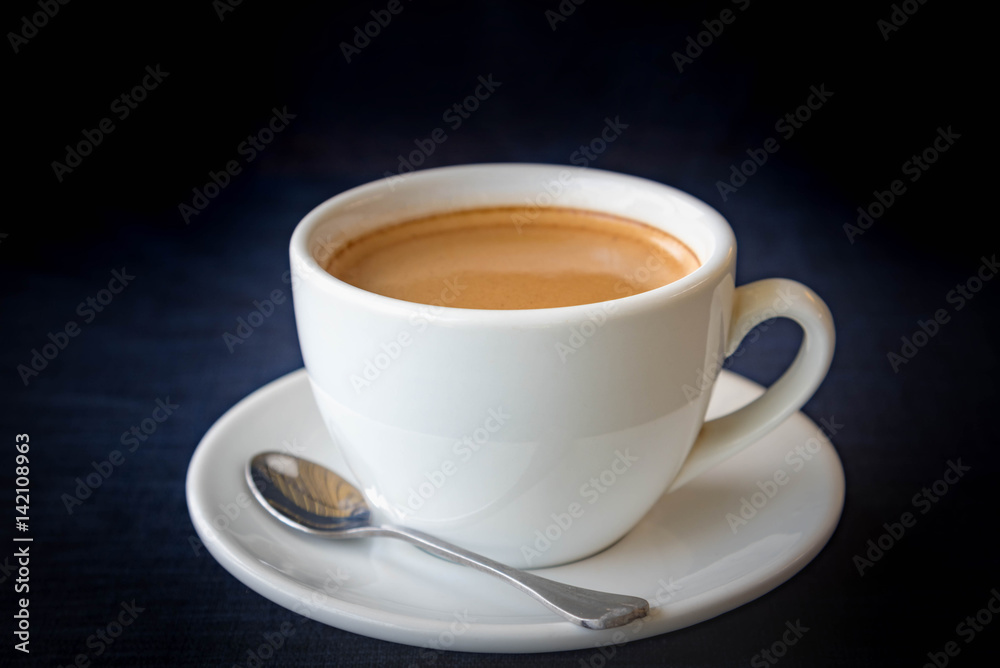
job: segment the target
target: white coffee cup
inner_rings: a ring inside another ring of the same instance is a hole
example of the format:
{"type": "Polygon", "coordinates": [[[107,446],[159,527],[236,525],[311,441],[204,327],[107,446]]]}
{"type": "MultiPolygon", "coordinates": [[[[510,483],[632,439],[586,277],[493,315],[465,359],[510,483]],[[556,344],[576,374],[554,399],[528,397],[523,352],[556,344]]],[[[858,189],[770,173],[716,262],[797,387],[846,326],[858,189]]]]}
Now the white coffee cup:
{"type": "Polygon", "coordinates": [[[516,567],[544,567],[582,558],[608,547],[628,532],[660,497],[751,444],[799,409],[817,388],[830,366],[835,339],[831,313],[815,292],[792,280],[768,279],[735,288],[736,243],[724,217],[700,200],[670,187],[644,179],[597,170],[533,164],[486,164],[430,169],[360,186],[330,199],[311,211],[295,229],[290,246],[295,314],[302,351],[315,398],[331,434],[378,518],[423,530],[516,567]],[[538,206],[560,206],[611,213],[659,227],[683,241],[697,256],[702,266],[680,280],[650,291],[600,303],[535,310],[479,310],[447,307],[452,288],[444,284],[439,305],[417,304],[373,294],[341,281],[324,271],[325,262],[346,240],[381,226],[444,211],[497,206],[526,206],[526,213],[511,225],[529,225],[538,206]],[[792,365],[759,399],[729,415],[704,423],[710,392],[721,365],[755,324],[774,317],[789,317],[804,328],[803,343],[792,365]]]}

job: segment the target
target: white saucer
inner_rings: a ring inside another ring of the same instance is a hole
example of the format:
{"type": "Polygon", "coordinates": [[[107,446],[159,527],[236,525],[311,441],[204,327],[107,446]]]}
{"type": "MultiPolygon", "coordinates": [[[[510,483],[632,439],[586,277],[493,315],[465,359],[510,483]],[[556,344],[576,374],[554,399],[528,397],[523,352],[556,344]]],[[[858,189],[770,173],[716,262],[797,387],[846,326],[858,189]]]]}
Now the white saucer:
{"type": "MultiPolygon", "coordinates": [[[[305,370],[296,371],[265,386],[236,404],[211,427],[195,451],[187,474],[187,500],[193,523],[203,543],[224,568],[249,587],[278,604],[326,624],[371,637],[423,647],[477,652],[535,652],[590,648],[664,633],[706,620],[761,596],[793,576],[821,550],[838,524],[844,497],[844,472],[836,452],[817,425],[798,412],[764,439],[673,494],[665,495],[635,529],[614,546],[584,561],[537,571],[547,577],[579,586],[645,597],[651,602],[651,615],[618,630],[594,631],[572,625],[516,590],[476,571],[451,564],[399,541],[384,539],[332,542],[296,533],[257,507],[244,481],[244,464],[255,452],[283,449],[327,465],[350,478],[329,439],[312,397],[305,370]],[[780,469],[785,472],[784,485],[766,485],[780,469]],[[748,501],[742,512],[750,518],[740,525],[742,498],[748,501]]],[[[733,373],[720,374],[708,412],[710,418],[731,411],[761,394],[761,387],[733,373]]]]}

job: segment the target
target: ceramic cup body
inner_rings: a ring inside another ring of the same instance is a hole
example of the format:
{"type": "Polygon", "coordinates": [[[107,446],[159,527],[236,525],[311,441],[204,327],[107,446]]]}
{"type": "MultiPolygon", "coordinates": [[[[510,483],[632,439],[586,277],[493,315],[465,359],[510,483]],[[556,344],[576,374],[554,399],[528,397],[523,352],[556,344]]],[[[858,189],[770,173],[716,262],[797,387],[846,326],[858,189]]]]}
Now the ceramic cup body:
{"type": "Polygon", "coordinates": [[[743,334],[731,332],[737,318],[747,330],[767,313],[761,304],[773,303],[777,316],[812,309],[815,296],[801,285],[784,313],[773,285],[748,296],[755,308],[740,308],[734,281],[736,250],[732,229],[716,211],[693,197],[665,185],[604,171],[542,165],[505,164],[464,166],[427,170],[362,186],[332,198],[308,214],[295,230],[290,246],[295,314],[301,346],[315,398],[330,432],[379,519],[423,530],[514,566],[541,567],[580,559],[611,545],[632,528],[663,493],[748,444],[802,405],[825,374],[833,344],[831,323],[806,329],[806,342],[794,366],[767,394],[781,395],[732,425],[720,424],[723,434],[701,433],[709,395],[721,363],[743,334]],[[446,210],[523,205],[526,209],[511,225],[529,225],[538,206],[571,207],[615,214],[660,227],[686,243],[702,265],[683,279],[651,291],[601,303],[549,309],[492,311],[447,307],[462,286],[460,275],[443,283],[438,304],[415,304],[373,294],[342,282],[324,271],[325,260],[346,240],[377,227],[446,210]],[[697,439],[701,441],[696,464],[689,455],[697,439]]]}

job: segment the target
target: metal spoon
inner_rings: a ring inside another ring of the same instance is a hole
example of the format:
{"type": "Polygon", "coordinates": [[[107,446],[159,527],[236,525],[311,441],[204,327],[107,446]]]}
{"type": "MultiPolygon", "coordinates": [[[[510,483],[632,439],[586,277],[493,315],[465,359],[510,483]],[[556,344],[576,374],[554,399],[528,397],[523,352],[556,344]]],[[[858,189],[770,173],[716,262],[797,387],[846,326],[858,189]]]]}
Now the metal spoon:
{"type": "Polygon", "coordinates": [[[409,542],[450,561],[486,572],[520,589],[570,621],[589,629],[615,628],[648,614],[649,603],[641,598],[595,591],[560,583],[510,567],[421,532],[407,528],[383,524],[372,525],[370,510],[360,492],[337,474],[318,464],[283,453],[265,452],[255,456],[247,463],[246,476],[252,493],[270,513],[287,525],[308,533],[334,539],[344,539],[378,536],[395,537],[409,542]]]}

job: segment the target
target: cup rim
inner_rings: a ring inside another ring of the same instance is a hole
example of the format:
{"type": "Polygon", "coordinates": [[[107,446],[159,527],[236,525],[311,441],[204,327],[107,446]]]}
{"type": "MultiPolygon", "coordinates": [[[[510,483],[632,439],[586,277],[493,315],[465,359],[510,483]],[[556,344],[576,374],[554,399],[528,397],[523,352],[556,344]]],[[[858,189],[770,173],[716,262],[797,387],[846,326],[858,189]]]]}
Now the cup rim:
{"type": "Polygon", "coordinates": [[[518,326],[530,326],[587,319],[596,310],[620,315],[645,311],[675,300],[688,293],[707,286],[714,287],[718,277],[735,261],[736,241],[733,231],[723,216],[707,203],[679,189],[645,178],[599,169],[540,163],[471,163],[415,171],[380,179],[351,188],[329,198],[309,211],[295,227],[289,245],[294,290],[296,282],[307,280],[332,297],[387,314],[410,318],[416,315],[432,321],[451,324],[502,324],[518,326]],[[328,273],[310,251],[310,242],[317,227],[328,220],[337,209],[383,194],[389,180],[393,181],[393,190],[399,185],[412,185],[421,181],[435,182],[457,171],[496,172],[497,177],[527,170],[535,170],[541,178],[546,171],[552,176],[569,171],[654,191],[678,200],[701,213],[698,223],[706,228],[713,240],[711,252],[693,272],[666,285],[643,292],[606,301],[567,306],[530,309],[473,309],[410,302],[370,292],[347,283],[328,273]]]}

